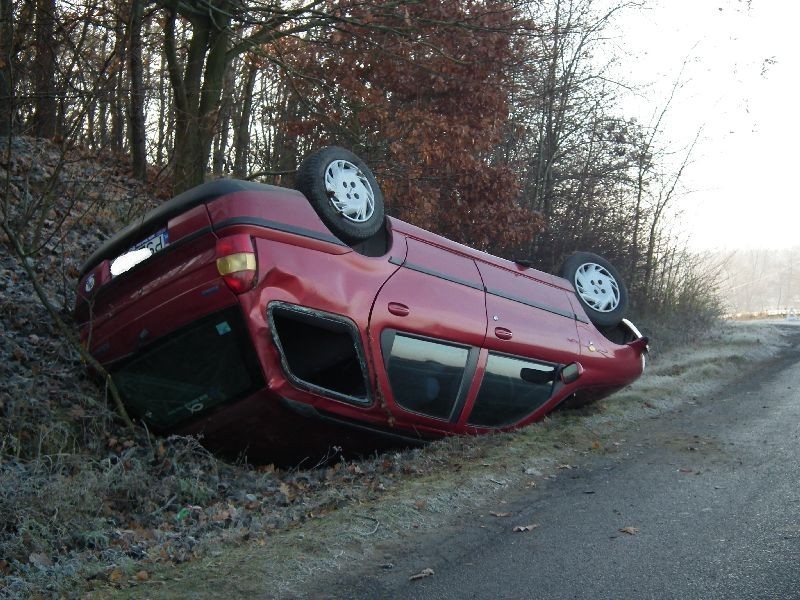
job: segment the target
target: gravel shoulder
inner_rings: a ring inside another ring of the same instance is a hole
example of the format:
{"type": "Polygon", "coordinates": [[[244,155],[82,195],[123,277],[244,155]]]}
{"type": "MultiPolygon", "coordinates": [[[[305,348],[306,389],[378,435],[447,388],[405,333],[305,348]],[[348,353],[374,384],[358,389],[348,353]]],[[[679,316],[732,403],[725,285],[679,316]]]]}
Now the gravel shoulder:
{"type": "MultiPolygon", "coordinates": [[[[606,518],[599,521],[593,511],[601,492],[621,485],[603,476],[620,464],[636,465],[620,494],[647,487],[646,474],[654,467],[641,459],[653,446],[662,454],[651,459],[669,466],[675,484],[708,479],[701,474],[714,463],[736,465],[734,453],[722,441],[725,431],[710,430],[720,410],[750,427],[748,416],[757,412],[750,407],[740,416],[728,409],[739,405],[729,399],[753,390],[767,375],[779,378],[785,366],[796,362],[800,327],[788,322],[724,323],[718,331],[691,346],[658,355],[638,382],[596,406],[580,411],[564,411],[519,433],[476,439],[455,438],[424,448],[416,458],[428,468],[405,473],[390,489],[366,496],[353,495],[343,508],[317,515],[312,513],[293,527],[252,543],[208,548],[202,558],[182,566],[158,568],[148,580],[125,590],[99,589],[95,597],[216,597],[222,592],[231,597],[374,597],[376,590],[393,597],[447,597],[453,581],[507,580],[509,572],[531,571],[536,564],[503,564],[510,559],[497,558],[496,570],[482,576],[470,558],[480,546],[533,543],[538,555],[551,554],[555,571],[540,581],[559,582],[564,571],[607,551],[604,545],[630,541],[630,555],[616,555],[614,559],[626,561],[636,556],[636,544],[651,535],[653,522],[666,531],[693,531],[691,515],[683,523],[669,522],[654,512],[639,515],[623,506],[600,505],[606,518]],[[557,552],[558,544],[571,531],[576,544],[591,532],[602,542],[583,554],[557,552]],[[545,522],[546,510],[555,510],[564,494],[578,499],[571,509],[584,520],[545,522]],[[684,431],[686,414],[704,416],[707,432],[684,431]],[[408,577],[433,567],[435,575],[410,583],[408,577]],[[513,533],[514,525],[540,525],[531,532],[513,533]],[[635,535],[617,531],[628,526],[637,530],[635,535]]],[[[527,597],[531,595],[503,595],[502,590],[472,586],[476,597],[527,597]]],[[[752,439],[747,460],[765,460],[752,439]]],[[[646,586],[637,588],[640,597],[662,597],[646,586]]],[[[712,518],[704,520],[708,532],[716,526],[712,518]]],[[[686,487],[687,494],[701,495],[701,491],[686,487]]],[[[796,422],[787,411],[785,423],[796,422]]]]}

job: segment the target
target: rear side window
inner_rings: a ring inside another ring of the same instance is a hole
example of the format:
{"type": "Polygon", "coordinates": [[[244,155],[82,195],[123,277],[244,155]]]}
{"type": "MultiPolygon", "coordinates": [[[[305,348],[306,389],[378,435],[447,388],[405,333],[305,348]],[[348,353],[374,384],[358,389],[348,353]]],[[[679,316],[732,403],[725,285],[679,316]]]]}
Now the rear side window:
{"type": "Polygon", "coordinates": [[[214,407],[243,398],[263,386],[263,379],[240,310],[234,307],[205,318],[168,336],[140,354],[112,368],[113,377],[131,412],[156,428],[168,428],[202,414],[214,407]]]}
{"type": "Polygon", "coordinates": [[[488,427],[499,427],[514,424],[532,413],[549,399],[552,393],[557,366],[498,354],[489,353],[485,373],[473,408],[468,421],[469,425],[488,427]]]}
{"type": "Polygon", "coordinates": [[[364,358],[357,326],[351,320],[344,317],[280,302],[274,302],[269,305],[268,314],[274,341],[280,353],[284,370],[293,383],[319,393],[332,396],[344,401],[365,404],[370,402],[364,358]]]}
{"type": "Polygon", "coordinates": [[[441,419],[450,419],[460,395],[465,369],[470,353],[468,347],[437,342],[399,334],[392,333],[390,338],[386,339],[391,348],[383,352],[387,362],[387,371],[395,402],[404,408],[417,413],[441,419]]]}

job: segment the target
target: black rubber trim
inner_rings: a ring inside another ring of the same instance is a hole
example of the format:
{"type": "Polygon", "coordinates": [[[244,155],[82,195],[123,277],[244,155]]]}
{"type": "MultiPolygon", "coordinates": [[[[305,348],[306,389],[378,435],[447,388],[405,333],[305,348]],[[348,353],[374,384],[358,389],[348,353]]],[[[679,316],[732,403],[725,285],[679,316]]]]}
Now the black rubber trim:
{"type": "Polygon", "coordinates": [[[358,327],[349,317],[280,301],[272,301],[267,306],[266,315],[273,342],[278,351],[282,369],[287,378],[294,386],[328,398],[340,400],[356,406],[365,407],[373,404],[373,392],[370,386],[370,373],[358,327]],[[275,325],[274,314],[276,309],[293,313],[301,318],[306,317],[318,321],[329,321],[345,327],[351,336],[357,358],[361,367],[366,397],[363,399],[317,385],[300,378],[291,369],[275,325]]]}
{"type": "Polygon", "coordinates": [[[415,445],[422,445],[440,438],[442,436],[425,436],[419,435],[415,438],[413,435],[387,431],[381,428],[351,421],[325,411],[317,409],[317,413],[322,420],[334,423],[367,433],[371,433],[389,439],[415,445]]]}
{"type": "Polygon", "coordinates": [[[318,409],[308,404],[280,396],[281,404],[296,414],[309,419],[316,419],[351,429],[379,436],[386,439],[414,445],[421,445],[438,438],[433,436],[429,437],[420,436],[416,437],[396,432],[388,431],[380,427],[353,421],[323,410],[318,409]]]}
{"type": "Polygon", "coordinates": [[[415,271],[432,276],[477,290],[484,291],[484,285],[476,283],[440,272],[414,263],[402,262],[393,257],[389,259],[390,263],[415,271]]]}
{"type": "Polygon", "coordinates": [[[497,289],[488,289],[485,291],[489,294],[516,302],[554,314],[567,318],[582,321],[580,317],[572,312],[559,309],[517,296],[512,295],[497,289]]]}
{"type": "Polygon", "coordinates": [[[458,394],[456,402],[453,407],[449,421],[452,423],[457,423],[461,417],[465,406],[468,395],[474,381],[475,375],[480,353],[480,348],[475,347],[471,347],[469,352],[464,374],[458,394]]]}
{"type": "Polygon", "coordinates": [[[108,240],[95,251],[82,266],[80,274],[81,278],[96,265],[104,260],[115,258],[126,251],[138,242],[166,226],[170,219],[190,209],[222,196],[239,191],[286,192],[285,188],[248,181],[229,179],[218,179],[190,189],[158,206],[130,224],[108,240]]]}
{"type": "Polygon", "coordinates": [[[322,241],[345,247],[350,247],[333,235],[283,223],[254,217],[235,217],[216,223],[214,226],[215,231],[228,227],[238,225],[250,225],[272,229],[322,241]]]}

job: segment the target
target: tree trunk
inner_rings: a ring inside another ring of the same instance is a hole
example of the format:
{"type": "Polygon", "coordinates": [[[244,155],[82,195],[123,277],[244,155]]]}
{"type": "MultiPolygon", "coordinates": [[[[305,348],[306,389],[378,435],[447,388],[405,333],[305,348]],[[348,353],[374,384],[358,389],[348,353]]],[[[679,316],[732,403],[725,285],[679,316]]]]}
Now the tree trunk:
{"type": "Polygon", "coordinates": [[[108,103],[105,99],[100,102],[98,118],[99,132],[99,148],[105,149],[108,143],[108,130],[107,123],[108,103]]]}
{"type": "Polygon", "coordinates": [[[120,22],[116,29],[116,43],[115,51],[117,55],[117,68],[114,72],[112,82],[110,92],[112,117],[111,130],[113,150],[122,154],[125,139],[124,114],[124,108],[127,103],[125,96],[125,73],[127,42],[123,22],[120,22]]]}
{"type": "MultiPolygon", "coordinates": [[[[288,135],[284,123],[295,120],[299,109],[299,102],[289,85],[283,85],[281,92],[281,106],[274,114],[274,121],[275,136],[273,144],[273,150],[269,166],[278,173],[294,170],[298,160],[297,153],[296,137],[288,135]]],[[[280,184],[284,175],[276,175],[275,184],[280,184]]]]}
{"type": "Polygon", "coordinates": [[[159,74],[159,103],[158,126],[158,135],[156,153],[156,163],[160,168],[166,162],[165,158],[168,154],[166,147],[168,136],[167,130],[168,126],[167,122],[172,120],[168,117],[172,112],[168,94],[166,90],[165,74],[166,68],[165,58],[162,53],[159,74]]]}
{"type": "Polygon", "coordinates": [[[248,169],[248,159],[250,124],[254,88],[257,72],[257,68],[255,62],[250,62],[245,81],[241,101],[241,109],[235,133],[234,142],[234,162],[233,173],[234,177],[241,178],[246,177],[248,169]]]}
{"type": "Polygon", "coordinates": [[[129,60],[128,64],[131,90],[129,108],[129,126],[128,130],[132,156],[132,168],[134,177],[145,182],[147,177],[146,138],[144,109],[144,92],[141,31],[143,22],[143,0],[133,0],[131,4],[131,11],[128,30],[129,36],[129,60]]]}
{"type": "Polygon", "coordinates": [[[215,13],[212,18],[195,16],[192,22],[192,37],[190,41],[185,67],[181,73],[176,46],[175,33],[176,10],[170,10],[165,29],[165,49],[175,102],[175,139],[173,193],[178,193],[200,184],[204,181],[213,139],[217,113],[226,67],[229,62],[227,48],[230,37],[230,15],[226,12],[215,13]]]}
{"type": "Polygon", "coordinates": [[[56,134],[57,108],[55,85],[56,69],[55,21],[56,7],[55,0],[37,0],[36,4],[34,42],[35,54],[33,63],[34,109],[32,128],[33,136],[51,138],[56,134]]]}
{"type": "Polygon", "coordinates": [[[236,75],[236,62],[228,66],[224,79],[223,90],[219,113],[219,123],[217,128],[216,143],[214,153],[212,170],[215,177],[222,176],[225,169],[225,161],[229,137],[229,129],[232,116],[233,98],[233,90],[235,85],[236,75]]]}
{"type": "Polygon", "coordinates": [[[12,64],[14,54],[13,43],[13,13],[11,0],[0,0],[0,136],[6,137],[12,133],[14,112],[14,90],[12,64]]]}

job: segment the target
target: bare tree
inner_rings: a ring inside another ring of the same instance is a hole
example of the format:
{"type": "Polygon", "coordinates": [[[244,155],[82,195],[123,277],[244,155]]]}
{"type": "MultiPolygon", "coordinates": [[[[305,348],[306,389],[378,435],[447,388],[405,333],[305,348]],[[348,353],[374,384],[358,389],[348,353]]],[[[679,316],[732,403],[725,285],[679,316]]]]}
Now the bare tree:
{"type": "Polygon", "coordinates": [[[36,0],[34,36],[35,58],[33,62],[34,92],[34,107],[32,131],[35,136],[42,137],[51,137],[55,135],[57,118],[56,83],[56,59],[55,26],[56,4],[55,0],[36,0]]]}
{"type": "Polygon", "coordinates": [[[11,0],[0,0],[0,136],[6,137],[11,133],[14,113],[14,95],[13,72],[12,66],[14,53],[13,16],[13,9],[11,0]]]}
{"type": "Polygon", "coordinates": [[[141,35],[143,23],[144,0],[132,0],[130,7],[130,17],[128,23],[129,50],[128,59],[128,64],[130,83],[130,93],[128,121],[129,123],[128,132],[132,158],[132,166],[134,177],[146,182],[147,172],[146,139],[144,108],[145,99],[142,54],[142,39],[141,35]]]}

